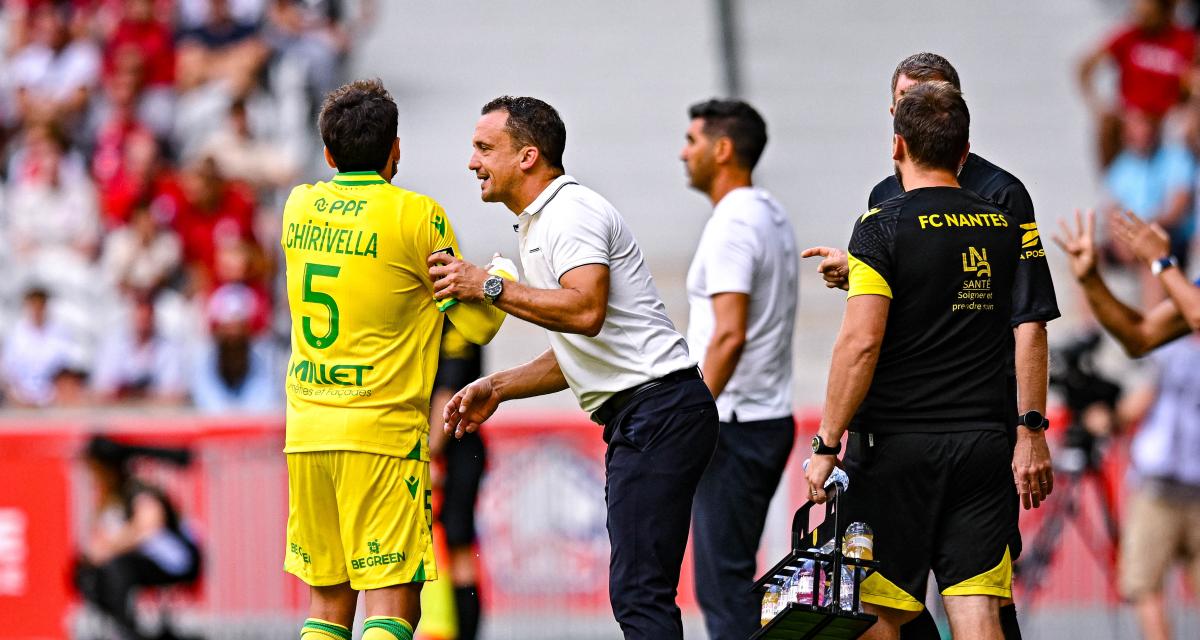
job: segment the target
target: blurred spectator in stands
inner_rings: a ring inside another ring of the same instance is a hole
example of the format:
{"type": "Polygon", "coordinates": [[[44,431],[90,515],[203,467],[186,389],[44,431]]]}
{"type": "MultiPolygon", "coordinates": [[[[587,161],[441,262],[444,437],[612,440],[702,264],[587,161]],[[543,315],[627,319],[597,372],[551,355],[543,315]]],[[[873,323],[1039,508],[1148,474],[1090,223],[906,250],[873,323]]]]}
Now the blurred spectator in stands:
{"type": "Polygon", "coordinates": [[[32,128],[26,137],[18,175],[10,176],[11,186],[6,195],[8,238],[17,264],[25,277],[34,278],[76,301],[89,287],[93,272],[91,264],[98,248],[101,230],[94,190],[86,175],[65,179],[61,167],[66,149],[64,139],[56,128],[46,125],[32,128]]]}
{"type": "Polygon", "coordinates": [[[182,261],[182,252],[178,235],[158,222],[147,207],[138,207],[134,212],[128,224],[113,231],[106,237],[101,262],[103,271],[108,280],[126,295],[143,295],[158,291],[178,272],[182,261]]]}
{"type": "Polygon", "coordinates": [[[128,68],[116,72],[105,79],[104,99],[94,112],[95,117],[91,170],[99,191],[104,192],[112,188],[112,183],[122,177],[127,147],[131,139],[137,136],[154,136],[153,132],[141,122],[138,114],[139,70],[128,68]]]}
{"type": "Polygon", "coordinates": [[[194,404],[199,411],[207,413],[254,412],[276,411],[282,407],[283,389],[279,382],[282,375],[273,347],[267,339],[257,338],[251,329],[255,316],[259,314],[258,299],[252,290],[242,284],[226,284],[214,291],[207,304],[207,313],[212,329],[211,341],[202,348],[191,376],[191,391],[194,404]]]}
{"type": "Polygon", "coordinates": [[[1132,0],[1132,14],[1130,20],[1083,59],[1079,68],[1079,77],[1084,97],[1098,123],[1098,148],[1101,166],[1106,168],[1120,152],[1120,116],[1124,110],[1135,109],[1156,120],[1161,120],[1171,108],[1187,97],[1196,43],[1195,33],[1174,23],[1174,0],[1132,0]],[[1117,70],[1119,94],[1115,104],[1098,96],[1094,81],[1095,70],[1106,60],[1117,70]]]}
{"type": "Polygon", "coordinates": [[[341,2],[334,0],[270,0],[264,32],[264,38],[277,56],[295,61],[303,70],[310,101],[319,102],[327,93],[340,86],[340,67],[348,42],[348,35],[340,23],[343,11],[341,2]]]}
{"type": "Polygon", "coordinates": [[[206,156],[193,161],[181,175],[179,187],[169,194],[166,214],[170,216],[182,242],[184,259],[191,291],[204,293],[212,290],[216,280],[216,259],[218,247],[226,243],[254,243],[254,198],[244,186],[227,180],[219,171],[214,159],[206,156]]]}
{"type": "MultiPolygon", "coordinates": [[[[131,93],[128,99],[138,121],[153,130],[158,137],[170,134],[174,119],[174,45],[170,27],[154,18],[153,2],[149,0],[134,0],[121,6],[121,18],[106,43],[103,78],[106,85],[111,87],[115,81],[123,92],[131,93]]],[[[106,105],[101,105],[99,111],[112,110],[106,105]]]]}
{"type": "Polygon", "coordinates": [[[78,346],[69,331],[51,317],[49,307],[49,291],[39,286],[33,286],[25,292],[23,314],[7,333],[0,356],[0,375],[7,404],[14,406],[47,406],[54,400],[55,377],[63,369],[78,361],[78,346]]]}
{"type": "Polygon", "coordinates": [[[158,141],[145,130],[135,129],[127,134],[121,146],[121,161],[114,167],[107,167],[107,178],[98,184],[105,226],[112,228],[118,227],[129,221],[135,209],[149,206],[158,218],[173,221],[175,213],[175,202],[179,192],[176,178],[162,155],[158,141]]]}
{"type": "Polygon", "coordinates": [[[181,30],[178,40],[176,79],[180,90],[189,91],[211,81],[224,82],[236,88],[232,93],[239,94],[253,84],[257,75],[267,60],[269,50],[260,38],[258,23],[241,18],[233,12],[230,0],[209,0],[205,18],[200,24],[181,30]]]}
{"type": "Polygon", "coordinates": [[[223,242],[217,247],[215,265],[215,286],[234,284],[242,285],[255,296],[254,313],[250,319],[250,329],[253,334],[259,334],[269,325],[272,309],[271,299],[265,281],[261,276],[262,268],[262,253],[256,246],[244,241],[223,242]]]}
{"type": "Polygon", "coordinates": [[[132,300],[130,321],[122,324],[104,335],[94,367],[92,389],[99,400],[110,403],[136,401],[158,404],[178,405],[187,399],[186,357],[183,345],[177,340],[162,333],[156,323],[154,299],[148,295],[139,295],[132,300]]]}
{"type": "Polygon", "coordinates": [[[1124,112],[1122,130],[1124,149],[1113,161],[1105,175],[1105,185],[1113,200],[1112,208],[1132,211],[1145,220],[1156,222],[1166,229],[1171,238],[1171,251],[1186,268],[1194,228],[1193,191],[1196,178],[1196,162],[1186,146],[1163,139],[1162,118],[1131,107],[1124,112]]]}
{"type": "MultiPolygon", "coordinates": [[[[84,598],[105,613],[119,626],[120,638],[134,640],[148,638],[139,631],[132,595],[141,587],[192,583],[199,577],[201,565],[200,549],[179,512],[161,488],[136,478],[130,464],[137,459],[154,458],[182,466],[189,464],[190,456],[187,450],[127,446],[97,435],[89,442],[85,456],[96,492],[93,522],[75,569],[75,584],[84,598]]],[[[156,639],[176,638],[172,632],[164,628],[156,639]]]]}
{"type": "Polygon", "coordinates": [[[257,135],[252,129],[245,99],[238,99],[231,104],[225,125],[214,131],[201,147],[199,155],[211,157],[222,175],[235,176],[257,189],[272,189],[294,186],[298,169],[297,160],[282,152],[280,143],[257,135]]]}
{"type": "Polygon", "coordinates": [[[92,90],[99,77],[101,62],[100,52],[93,42],[81,34],[74,38],[70,29],[73,13],[72,4],[65,2],[42,2],[32,6],[32,25],[30,42],[15,54],[7,69],[15,94],[18,116],[22,122],[44,122],[54,120],[71,127],[79,124],[88,105],[92,90]]]}

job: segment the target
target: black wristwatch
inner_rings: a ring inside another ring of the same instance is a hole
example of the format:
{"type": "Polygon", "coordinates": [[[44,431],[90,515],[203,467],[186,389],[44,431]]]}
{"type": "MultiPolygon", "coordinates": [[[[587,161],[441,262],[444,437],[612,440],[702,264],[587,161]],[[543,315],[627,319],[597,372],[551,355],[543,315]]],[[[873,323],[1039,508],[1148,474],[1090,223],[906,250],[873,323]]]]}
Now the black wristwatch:
{"type": "Polygon", "coordinates": [[[1049,428],[1050,424],[1049,420],[1039,412],[1035,410],[1030,410],[1019,417],[1019,426],[1023,426],[1033,431],[1043,431],[1049,428]]]}
{"type": "Polygon", "coordinates": [[[489,304],[494,304],[496,299],[500,297],[503,291],[504,279],[497,275],[492,275],[483,282],[483,298],[489,304]]]}
{"type": "Polygon", "coordinates": [[[814,435],[811,442],[812,451],[814,455],[837,455],[842,450],[841,442],[839,441],[833,446],[827,446],[819,435],[814,435]]]}

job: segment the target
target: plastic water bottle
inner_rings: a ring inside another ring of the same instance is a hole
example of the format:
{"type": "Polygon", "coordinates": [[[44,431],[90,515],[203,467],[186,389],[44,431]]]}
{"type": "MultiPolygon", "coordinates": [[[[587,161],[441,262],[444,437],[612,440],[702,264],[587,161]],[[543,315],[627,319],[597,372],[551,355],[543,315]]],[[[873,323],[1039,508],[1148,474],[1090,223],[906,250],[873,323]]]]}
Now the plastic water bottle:
{"type": "MultiPolygon", "coordinates": [[[[795,597],[791,601],[806,605],[816,605],[816,600],[814,599],[815,571],[815,561],[803,557],[800,561],[800,566],[795,575],[796,586],[795,589],[795,597]]],[[[810,548],[809,551],[817,552],[817,548],[810,548]]]]}
{"type": "MultiPolygon", "coordinates": [[[[820,584],[820,591],[817,595],[817,601],[820,606],[826,606],[830,603],[830,599],[832,594],[832,563],[820,562],[819,565],[820,571],[819,582],[814,582],[814,589],[820,584]]],[[[831,539],[817,551],[823,554],[832,554],[835,547],[835,539],[831,539]]]]}
{"type": "Polygon", "coordinates": [[[844,565],[841,568],[841,581],[839,589],[839,609],[850,612],[854,611],[854,600],[853,596],[855,584],[854,573],[848,566],[844,565]]]}
{"type": "Polygon", "coordinates": [[[761,625],[765,626],[776,616],[780,608],[780,586],[772,584],[767,587],[762,600],[761,616],[761,625]]]}
{"type": "Polygon", "coordinates": [[[869,526],[862,522],[853,522],[847,529],[843,539],[842,548],[843,555],[847,557],[868,560],[873,560],[873,532],[869,526]]]}

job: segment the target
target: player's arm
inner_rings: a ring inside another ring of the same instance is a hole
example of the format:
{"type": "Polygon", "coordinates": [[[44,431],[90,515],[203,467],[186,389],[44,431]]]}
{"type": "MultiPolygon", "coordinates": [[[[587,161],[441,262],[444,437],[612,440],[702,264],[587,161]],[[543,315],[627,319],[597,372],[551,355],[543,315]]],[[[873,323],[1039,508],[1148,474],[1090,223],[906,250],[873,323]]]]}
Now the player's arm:
{"type": "Polygon", "coordinates": [[[465,339],[474,344],[481,345],[489,343],[499,330],[506,316],[504,312],[492,305],[484,303],[482,299],[475,301],[464,301],[460,299],[458,304],[454,304],[445,310],[447,317],[462,334],[465,339]]]}
{"type": "MultiPolygon", "coordinates": [[[[842,324],[834,346],[827,384],[827,392],[820,426],[817,434],[827,446],[833,446],[840,441],[851,419],[868,392],[880,353],[891,300],[887,295],[856,295],[847,301],[842,324]]],[[[836,462],[836,457],[827,455],[814,455],[806,473],[814,501],[823,503],[825,496],[823,486],[836,462]]]]}
{"type": "MultiPolygon", "coordinates": [[[[468,341],[474,344],[487,344],[499,330],[505,318],[503,311],[485,303],[480,296],[473,300],[447,300],[446,296],[439,298],[435,295],[439,309],[446,313],[448,318],[468,341]]],[[[427,244],[423,245],[430,257],[427,261],[426,270],[435,256],[451,257],[461,255],[456,235],[447,215],[439,205],[434,204],[430,212],[431,224],[423,225],[424,231],[419,235],[427,244]]],[[[432,278],[428,278],[427,283],[431,291],[436,291],[436,285],[432,278]]],[[[499,274],[508,279],[515,279],[515,273],[499,274]]],[[[488,277],[486,271],[484,277],[488,277]]]]}
{"type": "Polygon", "coordinates": [[[495,412],[502,401],[549,394],[568,388],[567,382],[558,364],[553,351],[549,349],[533,360],[514,368],[495,373],[475,381],[453,396],[443,410],[444,430],[460,438],[466,433],[474,431],[495,412]]]}
{"type": "Polygon", "coordinates": [[[1140,357],[1160,345],[1187,334],[1191,328],[1171,299],[1160,303],[1145,314],[1123,303],[1114,296],[1097,270],[1094,231],[1095,212],[1089,210],[1085,216],[1077,211],[1074,228],[1060,220],[1060,233],[1055,235],[1054,241],[1067,254],[1072,272],[1083,290],[1087,304],[1105,330],[1117,340],[1131,357],[1140,357]]]}

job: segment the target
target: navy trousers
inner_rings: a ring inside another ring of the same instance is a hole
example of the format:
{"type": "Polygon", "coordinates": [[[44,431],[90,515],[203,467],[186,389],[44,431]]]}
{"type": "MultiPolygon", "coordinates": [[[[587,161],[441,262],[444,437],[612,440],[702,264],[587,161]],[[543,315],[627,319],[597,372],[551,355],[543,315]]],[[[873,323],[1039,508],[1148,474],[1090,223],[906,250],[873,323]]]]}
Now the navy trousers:
{"type": "Polygon", "coordinates": [[[704,382],[698,379],[664,384],[640,395],[605,425],[607,523],[611,546],[609,593],[614,614],[627,640],[670,640],[683,638],[682,620],[676,600],[680,570],[687,542],[693,500],[698,483],[716,448],[719,427],[715,403],[704,382]]]}
{"type": "Polygon", "coordinates": [[[694,511],[693,550],[696,592],[710,640],[744,640],[760,628],[761,597],[749,590],[755,578],[757,552],[769,506],[789,457],[795,438],[795,426],[791,416],[784,418],[747,422],[721,422],[718,448],[697,489],[694,511]]]}

